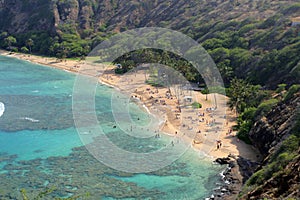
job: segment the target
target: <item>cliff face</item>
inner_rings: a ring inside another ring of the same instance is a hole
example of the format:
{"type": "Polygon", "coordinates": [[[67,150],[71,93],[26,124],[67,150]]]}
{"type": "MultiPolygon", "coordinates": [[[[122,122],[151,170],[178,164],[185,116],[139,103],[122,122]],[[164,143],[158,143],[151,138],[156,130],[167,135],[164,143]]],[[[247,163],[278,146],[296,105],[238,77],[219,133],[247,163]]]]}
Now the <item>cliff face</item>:
{"type": "Polygon", "coordinates": [[[265,199],[263,198],[276,200],[279,199],[299,199],[300,197],[300,190],[299,186],[300,178],[300,147],[297,153],[299,155],[295,158],[284,167],[278,174],[273,176],[258,187],[255,188],[249,192],[241,199],[265,199]]]}
{"type": "MultiPolygon", "coordinates": [[[[21,41],[18,47],[26,46],[25,40],[35,36],[33,49],[40,53],[55,55],[60,52],[60,44],[64,50],[67,44],[70,51],[88,47],[104,39],[106,33],[118,32],[139,27],[148,27],[153,26],[169,28],[180,31],[203,43],[207,42],[205,46],[220,53],[221,61],[226,61],[223,65],[230,61],[228,68],[236,64],[235,75],[242,78],[249,77],[258,77],[259,83],[277,86],[280,83],[299,83],[299,55],[300,51],[299,28],[290,26],[292,17],[298,17],[300,9],[299,0],[204,0],[198,1],[176,0],[60,0],[0,0],[0,33],[5,32],[16,37],[21,41]],[[32,35],[31,32],[44,32],[48,33],[38,40],[39,34],[32,35]],[[85,40],[85,43],[79,43],[78,40],[85,40]],[[278,54],[278,50],[285,50],[278,54]],[[238,61],[243,57],[243,62],[238,61]],[[239,52],[244,53],[235,56],[239,52]],[[215,39],[208,42],[209,39],[215,39]]],[[[271,158],[282,146],[283,141],[290,136],[294,126],[297,122],[297,113],[299,109],[300,98],[299,93],[288,101],[280,104],[264,117],[257,120],[249,134],[250,138],[266,159],[264,163],[265,167],[271,162],[271,158]]],[[[280,173],[276,176],[266,177],[259,187],[250,189],[245,197],[254,199],[265,198],[277,198],[286,193],[293,193],[299,183],[299,157],[295,157],[282,168],[286,173],[280,173]],[[263,196],[264,192],[268,196],[263,196]]],[[[81,50],[76,56],[84,55],[81,50]]]]}
{"type": "Polygon", "coordinates": [[[244,189],[240,199],[289,199],[300,199],[300,190],[299,186],[300,180],[300,92],[298,92],[289,100],[276,106],[269,114],[256,122],[250,133],[250,137],[253,143],[261,152],[264,156],[264,160],[261,167],[248,181],[244,187],[244,189]]]}
{"type": "Polygon", "coordinates": [[[16,34],[19,33],[24,33],[30,31],[41,31],[41,30],[45,31],[54,32],[54,22],[53,18],[52,5],[51,1],[47,0],[4,0],[0,2],[0,26],[1,31],[5,31],[16,34]]]}
{"type": "Polygon", "coordinates": [[[296,122],[297,112],[299,112],[300,100],[300,93],[286,103],[281,102],[269,112],[266,116],[259,119],[257,121],[254,125],[249,134],[249,136],[253,143],[255,147],[257,147],[261,153],[265,156],[267,156],[271,153],[278,148],[278,145],[291,134],[291,130],[292,130],[296,122]]]}
{"type": "Polygon", "coordinates": [[[79,34],[85,29],[91,29],[95,31],[104,26],[111,30],[117,31],[139,27],[150,26],[167,26],[176,30],[189,28],[192,32],[195,27],[186,27],[191,25],[212,21],[225,21],[233,19],[242,20],[250,17],[254,19],[265,19],[277,12],[281,6],[291,1],[272,1],[268,0],[262,1],[254,1],[246,0],[234,1],[216,0],[212,1],[192,2],[187,3],[185,0],[169,1],[162,0],[146,1],[133,0],[129,1],[117,0],[4,0],[0,2],[0,19],[1,31],[7,31],[13,34],[24,32],[30,30],[42,30],[51,31],[55,29],[59,29],[59,25],[68,24],[75,25],[79,34]]]}
{"type": "Polygon", "coordinates": [[[299,42],[298,36],[300,31],[299,27],[291,27],[291,17],[297,17],[300,10],[299,0],[203,0],[199,1],[173,0],[130,0],[126,1],[122,0],[0,0],[0,47],[6,49],[9,45],[4,40],[9,34],[17,39],[16,50],[26,47],[26,41],[31,38],[35,43],[31,50],[36,53],[54,56],[66,54],[66,57],[79,57],[87,55],[91,49],[114,33],[140,27],[152,27],[150,26],[169,28],[183,33],[202,43],[205,48],[210,51],[220,68],[232,70],[235,75],[240,78],[247,78],[253,82],[275,88],[281,83],[286,83],[290,85],[297,83],[297,77],[300,73],[299,42]]]}

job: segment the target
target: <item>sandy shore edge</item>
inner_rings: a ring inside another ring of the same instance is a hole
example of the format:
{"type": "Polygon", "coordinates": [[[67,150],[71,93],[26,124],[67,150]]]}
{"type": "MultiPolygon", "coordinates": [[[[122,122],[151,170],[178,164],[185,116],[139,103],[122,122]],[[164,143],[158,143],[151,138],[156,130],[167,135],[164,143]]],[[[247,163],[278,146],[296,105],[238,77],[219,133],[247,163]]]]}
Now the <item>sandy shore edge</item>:
{"type": "MultiPolygon", "coordinates": [[[[238,140],[235,136],[236,132],[232,131],[229,135],[228,133],[236,123],[235,115],[231,110],[227,109],[226,112],[226,122],[224,123],[216,136],[216,141],[218,140],[222,142],[222,146],[217,149],[217,143],[212,143],[212,141],[206,141],[205,136],[205,129],[207,129],[204,123],[199,125],[199,129],[201,132],[197,140],[193,139],[190,142],[192,147],[196,150],[203,153],[204,155],[213,159],[221,157],[226,157],[230,154],[237,156],[241,156],[254,161],[258,159],[259,153],[250,145],[248,145],[243,142],[238,140]],[[210,151],[203,151],[204,148],[210,148],[210,151]]],[[[0,55],[7,56],[24,60],[34,63],[52,67],[74,73],[80,72],[80,66],[84,64],[84,61],[74,60],[59,60],[54,58],[18,53],[11,53],[6,51],[0,50],[0,55]]],[[[165,104],[170,104],[171,109],[165,112],[167,122],[162,129],[165,132],[175,137],[176,132],[180,131],[177,123],[174,117],[176,117],[176,113],[174,113],[174,108],[176,108],[176,103],[164,98],[165,104]]],[[[117,88],[122,90],[122,83],[120,80],[122,77],[113,73],[112,66],[110,66],[105,71],[103,75],[99,78],[99,82],[108,86],[117,88]]],[[[133,95],[136,95],[151,113],[153,106],[149,101],[149,92],[144,92],[149,90],[154,92],[155,88],[144,83],[136,92],[135,90],[133,95]]],[[[212,94],[208,96],[208,101],[206,101],[206,97],[200,93],[195,94],[202,105],[202,109],[198,109],[196,113],[204,113],[206,116],[210,114],[206,112],[206,109],[211,107],[212,94]]],[[[166,94],[166,88],[157,92],[157,96],[162,96],[166,94]]],[[[204,116],[204,121],[208,121],[210,119],[204,116]]],[[[192,116],[193,120],[197,119],[197,116],[192,116]]],[[[189,127],[189,123],[185,125],[189,127]]]]}

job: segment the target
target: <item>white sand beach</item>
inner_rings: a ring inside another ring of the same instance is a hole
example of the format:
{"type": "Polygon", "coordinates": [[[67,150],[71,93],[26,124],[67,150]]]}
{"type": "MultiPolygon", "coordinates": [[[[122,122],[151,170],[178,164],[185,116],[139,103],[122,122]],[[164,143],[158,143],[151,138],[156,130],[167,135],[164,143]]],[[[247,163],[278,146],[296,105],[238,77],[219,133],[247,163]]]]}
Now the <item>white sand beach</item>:
{"type": "MultiPolygon", "coordinates": [[[[170,88],[171,94],[168,94],[169,89],[165,87],[154,87],[145,83],[145,72],[141,71],[134,73],[123,75],[118,75],[114,73],[115,66],[106,66],[104,71],[91,70],[89,74],[97,76],[96,72],[100,74],[99,78],[99,82],[113,86],[128,92],[128,88],[134,89],[131,94],[134,97],[138,98],[147,108],[152,114],[164,113],[165,122],[161,130],[166,133],[175,137],[180,137],[189,141],[192,147],[213,158],[226,157],[230,154],[247,158],[256,162],[259,154],[251,145],[246,144],[235,136],[236,132],[232,131],[232,127],[236,124],[235,113],[225,106],[228,98],[219,94],[210,94],[206,96],[199,92],[193,91],[185,91],[186,94],[175,95],[174,88],[170,88]],[[192,97],[194,101],[200,102],[203,108],[197,109],[188,107],[183,111],[180,106],[183,104],[182,100],[178,103],[178,98],[183,99],[184,95],[188,95],[192,97]],[[215,106],[214,100],[216,96],[221,100],[220,105],[223,105],[224,111],[210,109],[215,106]]],[[[52,67],[76,73],[85,73],[80,69],[84,66],[85,70],[87,65],[86,61],[72,60],[60,60],[53,58],[17,53],[12,53],[4,51],[0,51],[1,55],[9,56],[52,67]]],[[[94,69],[96,66],[89,66],[94,69]]]]}

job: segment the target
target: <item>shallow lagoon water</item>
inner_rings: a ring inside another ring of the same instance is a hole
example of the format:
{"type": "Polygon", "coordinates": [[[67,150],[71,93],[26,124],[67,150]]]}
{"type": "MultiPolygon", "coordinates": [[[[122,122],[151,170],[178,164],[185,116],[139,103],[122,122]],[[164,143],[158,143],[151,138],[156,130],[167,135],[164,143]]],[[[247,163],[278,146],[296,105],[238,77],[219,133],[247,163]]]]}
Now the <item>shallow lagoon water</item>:
{"type": "MultiPolygon", "coordinates": [[[[72,115],[72,94],[75,75],[67,72],[11,58],[0,56],[0,101],[6,107],[0,120],[0,199],[7,199],[12,198],[21,199],[20,189],[25,188],[30,198],[47,188],[55,187],[55,190],[43,199],[52,199],[56,197],[65,197],[89,193],[89,199],[203,199],[211,194],[219,178],[218,173],[222,170],[219,166],[211,164],[211,160],[201,157],[199,152],[190,149],[178,160],[169,166],[153,172],[144,174],[132,174],[118,171],[107,167],[91,156],[84,146],[74,126],[72,115]]],[[[99,84],[96,96],[96,106],[97,116],[103,130],[110,140],[122,148],[134,152],[150,152],[158,149],[170,142],[170,138],[164,135],[160,138],[131,138],[118,128],[112,128],[115,124],[111,109],[111,94],[113,89],[99,84]]],[[[135,118],[139,117],[141,124],[146,123],[149,118],[149,114],[132,103],[131,108],[131,115],[135,118]]],[[[94,142],[91,134],[90,142],[94,142]]],[[[87,136],[91,133],[87,132],[87,136]]]]}

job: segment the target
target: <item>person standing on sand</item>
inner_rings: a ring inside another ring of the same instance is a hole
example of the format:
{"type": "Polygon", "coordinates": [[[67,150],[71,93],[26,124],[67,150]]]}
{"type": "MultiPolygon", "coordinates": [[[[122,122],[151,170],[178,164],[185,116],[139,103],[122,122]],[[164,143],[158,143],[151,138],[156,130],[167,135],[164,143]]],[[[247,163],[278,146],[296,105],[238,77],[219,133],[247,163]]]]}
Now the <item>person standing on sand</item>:
{"type": "Polygon", "coordinates": [[[220,149],[222,145],[222,141],[221,140],[217,140],[217,150],[219,150],[220,149]]]}

